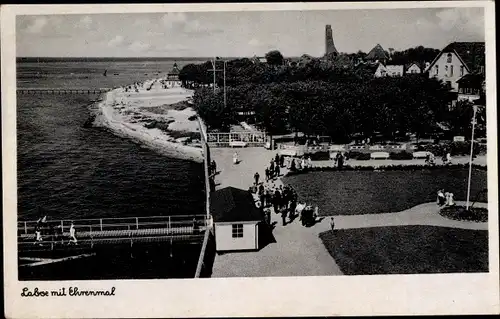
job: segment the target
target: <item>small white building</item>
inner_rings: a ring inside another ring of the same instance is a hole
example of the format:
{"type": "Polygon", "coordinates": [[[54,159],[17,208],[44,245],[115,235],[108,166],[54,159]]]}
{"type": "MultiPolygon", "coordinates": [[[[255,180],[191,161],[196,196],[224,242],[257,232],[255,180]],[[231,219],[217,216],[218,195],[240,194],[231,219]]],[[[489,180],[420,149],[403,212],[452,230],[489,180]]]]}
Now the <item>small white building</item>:
{"type": "Polygon", "coordinates": [[[248,191],[239,189],[232,187],[226,187],[211,194],[210,202],[211,206],[210,210],[213,217],[216,248],[217,252],[239,251],[246,250],[259,250],[259,240],[258,236],[259,230],[259,224],[263,221],[264,217],[261,212],[256,206],[252,194],[248,191]]]}
{"type": "Polygon", "coordinates": [[[422,73],[422,71],[420,67],[417,63],[411,63],[406,70],[406,74],[418,74],[422,73]]]}
{"type": "Polygon", "coordinates": [[[396,77],[398,77],[403,76],[404,70],[404,66],[402,65],[389,65],[389,64],[385,66],[387,74],[387,76],[396,77]]]}

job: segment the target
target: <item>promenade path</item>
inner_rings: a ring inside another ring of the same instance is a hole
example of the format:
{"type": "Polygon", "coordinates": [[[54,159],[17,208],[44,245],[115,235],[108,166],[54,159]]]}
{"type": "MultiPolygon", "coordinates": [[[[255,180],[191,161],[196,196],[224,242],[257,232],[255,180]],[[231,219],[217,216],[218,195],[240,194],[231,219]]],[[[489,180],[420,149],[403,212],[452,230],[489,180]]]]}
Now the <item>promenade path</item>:
{"type": "MultiPolygon", "coordinates": [[[[284,276],[321,276],[342,275],[341,271],[319,238],[319,233],[330,230],[329,216],[308,229],[302,225],[298,219],[283,227],[280,215],[272,213],[272,222],[277,223],[272,233],[276,241],[255,252],[236,252],[217,255],[214,263],[212,277],[261,277],[284,276]]],[[[356,215],[346,216],[335,216],[335,229],[412,225],[429,225],[470,229],[487,229],[487,223],[475,223],[449,220],[439,215],[436,203],[425,203],[397,213],[356,215]]],[[[217,163],[217,167],[220,172],[216,177],[217,190],[229,186],[246,189],[253,183],[253,175],[257,172],[264,178],[264,169],[277,152],[258,148],[231,149],[227,148],[213,148],[211,151],[212,157],[217,163]],[[237,150],[241,162],[237,165],[232,164],[232,155],[237,150]]],[[[349,161],[347,165],[354,165],[354,162],[375,162],[380,165],[391,165],[379,160],[374,161],[349,161]]],[[[280,179],[274,181],[275,186],[283,185],[280,179]]],[[[485,207],[487,204],[477,202],[476,206],[485,207]]],[[[334,165],[331,160],[329,166],[334,165]]]]}

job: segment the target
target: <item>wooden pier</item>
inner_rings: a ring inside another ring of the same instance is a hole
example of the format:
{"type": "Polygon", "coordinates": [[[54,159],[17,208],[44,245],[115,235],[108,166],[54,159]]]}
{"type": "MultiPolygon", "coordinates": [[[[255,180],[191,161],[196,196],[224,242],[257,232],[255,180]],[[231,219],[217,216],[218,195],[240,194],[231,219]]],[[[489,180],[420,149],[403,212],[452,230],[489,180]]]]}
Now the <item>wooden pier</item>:
{"type": "Polygon", "coordinates": [[[18,248],[19,256],[40,252],[61,251],[68,252],[75,251],[90,250],[107,245],[133,245],[139,243],[149,243],[181,241],[186,242],[202,243],[205,235],[205,231],[209,228],[210,224],[205,215],[188,215],[184,216],[164,216],[142,217],[89,219],[61,220],[52,220],[40,224],[36,221],[18,221],[18,248]],[[70,234],[71,221],[74,223],[76,243],[72,241],[70,234]],[[41,231],[41,240],[37,240],[36,231],[38,224],[41,231]]]}
{"type": "Polygon", "coordinates": [[[54,94],[58,95],[69,94],[100,94],[105,93],[111,90],[110,88],[17,88],[17,94],[54,94]]]}

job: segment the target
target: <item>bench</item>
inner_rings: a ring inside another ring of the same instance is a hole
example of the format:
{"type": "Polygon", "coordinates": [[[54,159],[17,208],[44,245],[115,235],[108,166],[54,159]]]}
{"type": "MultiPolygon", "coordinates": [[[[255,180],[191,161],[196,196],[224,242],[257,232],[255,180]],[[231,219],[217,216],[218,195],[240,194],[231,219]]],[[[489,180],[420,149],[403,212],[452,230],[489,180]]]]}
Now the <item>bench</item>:
{"type": "Polygon", "coordinates": [[[229,146],[232,147],[246,147],[247,145],[247,143],[242,141],[231,141],[230,143],[229,141],[229,146]]]}
{"type": "Polygon", "coordinates": [[[390,155],[386,152],[374,152],[370,154],[370,158],[373,159],[388,159],[390,155]]]}

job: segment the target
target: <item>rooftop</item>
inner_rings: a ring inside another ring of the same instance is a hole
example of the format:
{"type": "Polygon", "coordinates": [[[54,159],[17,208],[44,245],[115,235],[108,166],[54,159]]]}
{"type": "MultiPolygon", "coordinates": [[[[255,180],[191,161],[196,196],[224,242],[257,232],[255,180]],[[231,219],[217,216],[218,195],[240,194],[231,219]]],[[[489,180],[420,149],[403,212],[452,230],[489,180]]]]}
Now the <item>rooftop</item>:
{"type": "Polygon", "coordinates": [[[211,213],[215,222],[233,222],[256,221],[261,221],[263,217],[259,209],[255,205],[253,197],[249,191],[244,190],[233,187],[226,187],[211,194],[210,203],[211,213]]]}

